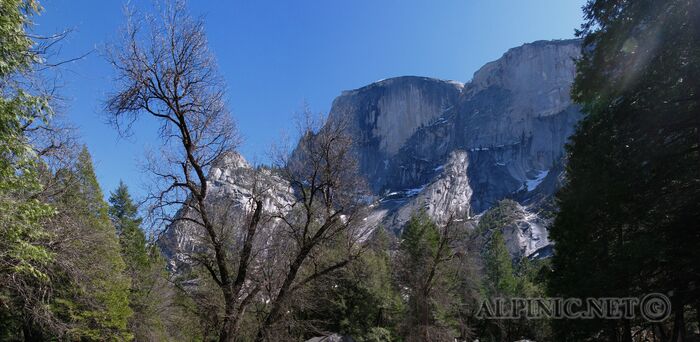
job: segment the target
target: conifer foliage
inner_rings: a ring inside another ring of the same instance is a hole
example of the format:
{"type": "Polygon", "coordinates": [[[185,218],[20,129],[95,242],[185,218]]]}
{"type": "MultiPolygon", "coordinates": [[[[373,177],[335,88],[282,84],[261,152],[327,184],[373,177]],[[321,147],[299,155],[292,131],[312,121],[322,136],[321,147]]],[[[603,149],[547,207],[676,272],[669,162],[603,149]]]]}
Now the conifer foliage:
{"type": "Polygon", "coordinates": [[[688,308],[697,306],[700,299],[699,252],[700,178],[697,171],[700,164],[700,83],[700,4],[696,1],[666,0],[643,0],[637,1],[597,0],[588,2],[584,9],[585,22],[578,34],[583,38],[583,55],[577,64],[577,73],[572,96],[581,105],[585,116],[568,146],[567,183],[558,195],[560,211],[551,230],[556,246],[550,289],[553,295],[578,297],[641,296],[646,293],[657,292],[669,295],[673,304],[673,322],[652,325],[639,320],[558,321],[556,331],[559,339],[603,338],[613,341],[631,341],[634,333],[640,329],[660,339],[685,340],[688,308]]]}
{"type": "Polygon", "coordinates": [[[130,279],[129,306],[134,313],[128,320],[128,328],[135,336],[136,340],[161,340],[168,336],[165,330],[166,323],[160,312],[164,309],[162,301],[172,294],[162,289],[167,288],[165,269],[165,263],[156,246],[149,243],[141,226],[143,220],[139,217],[138,208],[131,197],[127,185],[121,182],[116,190],[110,194],[109,203],[109,215],[115,227],[119,240],[120,252],[125,264],[124,275],[130,279]]]}
{"type": "Polygon", "coordinates": [[[102,336],[114,336],[131,337],[126,328],[127,319],[132,313],[128,303],[129,278],[124,274],[125,265],[120,253],[119,243],[114,226],[108,215],[108,207],[95,175],[91,157],[85,146],[78,156],[75,166],[66,172],[64,194],[56,200],[55,204],[59,211],[65,227],[75,237],[65,241],[57,253],[57,257],[62,259],[56,271],[57,277],[63,278],[66,283],[58,293],[55,302],[55,308],[62,319],[72,322],[68,334],[77,338],[98,339],[102,336]]]}
{"type": "Polygon", "coordinates": [[[11,336],[13,330],[29,325],[34,319],[35,298],[26,292],[28,284],[44,284],[48,279],[46,267],[54,257],[46,246],[48,235],[42,224],[54,214],[54,208],[35,197],[41,188],[38,172],[38,160],[25,135],[25,129],[35,121],[42,122],[49,119],[51,112],[45,97],[33,95],[23,89],[16,79],[18,75],[28,72],[38,57],[30,51],[33,41],[27,37],[25,30],[31,24],[29,17],[39,9],[38,4],[32,1],[10,0],[0,2],[0,80],[0,323],[0,340],[11,336]]]}
{"type": "Polygon", "coordinates": [[[456,289],[456,268],[454,264],[451,236],[447,227],[439,227],[424,213],[417,213],[408,222],[401,237],[402,241],[399,245],[396,263],[397,282],[402,294],[406,299],[403,321],[400,325],[401,335],[406,341],[445,341],[452,340],[459,335],[454,319],[458,308],[453,305],[458,303],[456,289]]]}
{"type": "Polygon", "coordinates": [[[190,16],[183,0],[164,1],[161,15],[130,16],[123,41],[106,54],[117,75],[114,91],[104,104],[112,123],[123,132],[140,117],[158,121],[163,153],[149,159],[148,168],[157,178],[149,194],[148,221],[123,182],[105,199],[88,149],[54,119],[55,89],[43,89],[42,77],[58,64],[46,63],[46,52],[65,36],[40,37],[32,32],[32,17],[42,10],[36,0],[0,0],[0,341],[255,341],[302,340],[336,332],[359,341],[616,341],[696,341],[700,324],[700,16],[700,0],[589,0],[584,8],[585,21],[578,33],[584,43],[571,95],[585,114],[567,148],[565,178],[554,207],[550,202],[529,205],[557,209],[550,235],[556,247],[552,260],[530,260],[519,242],[525,204],[505,199],[482,213],[435,222],[423,212],[415,213],[396,236],[374,223],[373,207],[354,152],[355,143],[343,118],[316,120],[307,112],[294,153],[282,148],[273,167],[251,168],[252,182],[235,184],[235,193],[250,197],[248,203],[218,201],[219,185],[208,176],[235,154],[240,140],[226,102],[225,85],[206,40],[204,20],[190,16]],[[485,300],[531,297],[641,297],[650,293],[668,294],[672,303],[670,319],[658,322],[635,318],[573,320],[481,319],[475,312],[485,300]],[[167,263],[152,232],[178,223],[194,247],[167,263]],[[274,200],[279,183],[290,192],[274,200]]]}

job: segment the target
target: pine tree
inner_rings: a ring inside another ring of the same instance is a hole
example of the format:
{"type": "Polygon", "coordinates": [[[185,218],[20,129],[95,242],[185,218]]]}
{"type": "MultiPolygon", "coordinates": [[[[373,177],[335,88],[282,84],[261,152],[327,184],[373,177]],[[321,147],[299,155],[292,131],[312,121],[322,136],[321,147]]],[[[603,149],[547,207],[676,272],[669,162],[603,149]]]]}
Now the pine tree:
{"type": "Polygon", "coordinates": [[[159,340],[167,336],[164,330],[164,324],[158,312],[163,302],[169,299],[162,297],[163,292],[156,290],[155,286],[163,286],[165,268],[165,264],[156,246],[148,246],[145,234],[141,228],[142,219],[138,215],[138,208],[134,203],[125,184],[121,181],[118,187],[109,197],[109,215],[119,237],[121,255],[125,263],[125,275],[131,279],[131,286],[129,296],[129,305],[133,312],[128,322],[129,329],[135,336],[137,340],[159,340]]]}
{"type": "Polygon", "coordinates": [[[482,245],[482,257],[484,265],[485,290],[487,297],[509,297],[522,294],[517,291],[523,281],[515,274],[514,262],[527,266],[529,260],[514,260],[509,253],[503,235],[503,228],[515,225],[520,211],[518,203],[512,200],[506,199],[500,201],[481,216],[477,228],[477,233],[482,245]]]}
{"type": "Polygon", "coordinates": [[[412,217],[407,224],[402,234],[396,262],[398,285],[402,294],[407,296],[407,301],[405,307],[404,319],[401,325],[402,335],[406,341],[446,341],[455,339],[458,333],[454,327],[454,319],[457,309],[454,305],[458,302],[457,294],[452,291],[456,288],[455,267],[451,264],[453,253],[450,243],[451,236],[446,235],[447,229],[442,230],[423,212],[412,217]]]}
{"type": "Polygon", "coordinates": [[[131,278],[149,268],[150,261],[147,249],[145,232],[140,227],[142,220],[138,215],[138,210],[131,197],[125,184],[121,181],[118,187],[111,195],[109,199],[109,215],[115,227],[120,243],[122,257],[126,264],[126,269],[131,278]]]}
{"type": "Polygon", "coordinates": [[[67,259],[63,261],[63,286],[55,301],[54,310],[67,322],[72,322],[69,334],[72,338],[99,340],[107,338],[116,339],[130,339],[131,335],[126,330],[127,319],[132,313],[128,303],[129,287],[129,279],[124,274],[125,265],[121,255],[115,229],[108,215],[108,207],[96,178],[91,158],[88,149],[84,146],[77,159],[74,169],[67,173],[64,179],[72,186],[66,188],[66,192],[59,200],[58,207],[64,217],[70,220],[70,225],[79,238],[72,240],[63,250],[71,255],[57,255],[67,259]]]}
{"type": "MultiPolygon", "coordinates": [[[[507,248],[503,234],[505,230],[516,226],[521,210],[517,202],[507,199],[501,201],[484,213],[480,219],[475,233],[481,248],[481,259],[483,263],[482,296],[492,304],[497,300],[507,300],[514,298],[544,297],[545,280],[539,275],[548,269],[548,261],[532,261],[525,256],[519,259],[513,258],[507,248]]],[[[527,339],[540,340],[550,340],[549,322],[544,320],[529,320],[525,317],[518,319],[480,320],[477,334],[481,339],[494,341],[527,339]]],[[[484,308],[482,301],[480,310],[484,308]]]]}
{"type": "Polygon", "coordinates": [[[511,257],[507,250],[503,236],[499,229],[492,232],[485,256],[485,262],[486,274],[489,285],[488,290],[490,297],[502,297],[515,295],[517,284],[517,280],[514,274],[513,266],[511,257]]]}
{"type": "MultiPolygon", "coordinates": [[[[577,65],[577,74],[572,94],[575,101],[581,104],[585,116],[568,146],[567,182],[558,195],[559,212],[550,233],[556,245],[550,289],[552,295],[578,297],[640,296],[650,292],[673,293],[674,323],[668,326],[660,324],[653,333],[656,337],[670,336],[675,342],[685,335],[685,306],[699,303],[700,255],[697,251],[700,232],[696,227],[700,219],[700,179],[696,173],[700,162],[700,122],[697,114],[700,107],[700,10],[697,1],[671,0],[667,1],[647,0],[634,1],[594,0],[584,7],[586,21],[577,35],[583,37],[583,54],[577,65]]],[[[622,320],[592,320],[566,321],[555,321],[557,338],[581,340],[593,337],[600,339],[632,341],[632,326],[640,322],[622,320]]]]}

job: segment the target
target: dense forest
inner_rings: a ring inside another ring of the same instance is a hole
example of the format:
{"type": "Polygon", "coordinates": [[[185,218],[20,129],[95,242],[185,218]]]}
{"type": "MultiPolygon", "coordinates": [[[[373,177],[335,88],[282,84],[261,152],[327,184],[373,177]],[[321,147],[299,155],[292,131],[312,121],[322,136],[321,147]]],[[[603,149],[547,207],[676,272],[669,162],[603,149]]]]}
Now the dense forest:
{"type": "Polygon", "coordinates": [[[105,116],[119,133],[128,134],[137,120],[150,120],[160,125],[161,151],[146,157],[153,179],[147,199],[133,199],[126,183],[106,193],[97,181],[91,155],[70,124],[70,113],[57,113],[61,99],[48,80],[59,62],[48,60],[65,35],[44,37],[33,34],[33,17],[43,10],[36,0],[1,0],[0,5],[0,341],[302,341],[332,333],[359,341],[699,341],[700,337],[700,1],[690,0],[591,0],[583,9],[585,21],[576,34],[584,40],[572,96],[585,113],[567,148],[565,181],[555,200],[541,208],[553,221],[550,231],[556,249],[551,259],[513,259],[500,229],[513,223],[517,202],[506,199],[476,218],[454,217],[439,225],[423,212],[416,212],[398,237],[383,227],[363,226],[368,203],[345,124],[307,116],[300,120],[299,143],[292,153],[283,149],[269,168],[256,170],[285,180],[297,195],[284,216],[266,210],[263,196],[269,185],[256,181],[244,214],[231,218],[225,205],[211,202],[207,174],[217,160],[238,149],[240,138],[226,104],[225,87],[207,43],[202,19],[190,16],[184,3],[172,1],[154,16],[128,15],[122,34],[103,54],[116,71],[112,92],[103,100],[105,116]],[[485,299],[552,297],[641,297],[651,292],[668,295],[673,306],[670,318],[653,323],[640,317],[613,319],[487,319],[477,315],[485,299]],[[188,266],[175,269],[159,248],[159,233],[171,224],[186,224],[201,245],[188,256],[188,266]]]}

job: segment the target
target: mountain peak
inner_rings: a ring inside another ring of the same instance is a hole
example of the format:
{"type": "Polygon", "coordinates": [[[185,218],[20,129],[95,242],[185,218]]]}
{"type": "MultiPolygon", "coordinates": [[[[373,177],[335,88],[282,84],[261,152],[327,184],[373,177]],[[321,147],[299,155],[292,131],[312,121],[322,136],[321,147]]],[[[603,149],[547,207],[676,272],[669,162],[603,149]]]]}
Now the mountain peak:
{"type": "Polygon", "coordinates": [[[346,90],[342,91],[341,96],[350,95],[370,91],[377,88],[388,87],[397,87],[411,85],[416,85],[416,86],[424,84],[439,83],[449,85],[459,90],[460,90],[464,87],[464,83],[452,80],[445,80],[429,77],[421,76],[408,75],[404,76],[400,76],[383,79],[381,79],[362,87],[350,90],[346,90]]]}
{"type": "Polygon", "coordinates": [[[227,169],[247,168],[251,168],[250,165],[240,153],[232,151],[228,151],[221,154],[212,164],[212,168],[227,169]]]}
{"type": "MultiPolygon", "coordinates": [[[[580,40],[560,41],[538,41],[508,50],[501,58],[487,64],[476,72],[472,81],[466,84],[420,76],[406,76],[384,79],[354,90],[346,91],[334,100],[328,120],[347,120],[349,131],[355,143],[360,172],[368,182],[377,202],[368,220],[399,232],[412,213],[424,210],[436,221],[443,223],[450,219],[467,222],[505,198],[517,198],[522,206],[522,219],[510,228],[522,230],[522,234],[514,230],[509,243],[511,252],[529,254],[547,243],[545,225],[526,209],[551,195],[556,189],[545,178],[555,179],[562,171],[558,168],[564,155],[564,147],[580,116],[579,108],[571,102],[569,94],[575,72],[574,59],[580,55],[580,40]]],[[[212,203],[234,203],[242,210],[249,210],[248,202],[255,184],[261,181],[271,190],[265,196],[265,209],[273,211],[286,206],[295,195],[284,180],[267,170],[257,173],[238,153],[226,153],[213,163],[209,177],[212,184],[212,203]]],[[[178,234],[174,231],[171,244],[180,247],[178,234]]]]}
{"type": "MultiPolygon", "coordinates": [[[[581,40],[576,39],[569,40],[542,40],[526,44],[510,49],[498,59],[488,63],[474,73],[472,80],[468,85],[470,93],[477,92],[492,86],[501,87],[519,95],[518,101],[530,102],[535,97],[546,95],[550,92],[564,92],[564,96],[568,98],[571,84],[575,75],[575,67],[574,62],[580,55],[581,40]]],[[[533,108],[534,111],[539,111],[540,108],[533,108]]],[[[554,94],[559,97],[563,94],[554,94]]],[[[537,104],[529,103],[536,106],[537,104]]]]}

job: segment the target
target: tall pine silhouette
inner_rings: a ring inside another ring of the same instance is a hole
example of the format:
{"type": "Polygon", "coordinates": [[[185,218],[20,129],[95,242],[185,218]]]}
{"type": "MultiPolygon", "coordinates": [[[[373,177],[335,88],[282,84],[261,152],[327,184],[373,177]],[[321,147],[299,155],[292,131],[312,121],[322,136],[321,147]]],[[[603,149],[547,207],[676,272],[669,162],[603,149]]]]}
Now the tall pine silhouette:
{"type": "Polygon", "coordinates": [[[550,232],[556,247],[550,289],[553,295],[583,297],[638,296],[651,292],[669,293],[673,304],[673,321],[653,325],[641,320],[588,320],[556,321],[557,339],[580,340],[593,337],[615,341],[631,341],[633,330],[643,329],[663,340],[682,341],[686,333],[687,312],[691,307],[700,308],[700,256],[698,252],[700,237],[700,175],[699,143],[700,139],[700,5],[697,1],[659,0],[624,1],[598,0],[588,2],[584,9],[586,21],[578,34],[583,38],[583,55],[577,65],[577,74],[572,96],[582,106],[585,116],[568,146],[567,183],[558,195],[560,211],[550,232]]]}
{"type": "Polygon", "coordinates": [[[118,187],[109,197],[109,215],[116,229],[119,239],[121,255],[125,263],[125,274],[132,280],[129,295],[129,305],[133,312],[128,322],[129,331],[135,335],[136,340],[158,340],[167,339],[163,319],[159,316],[164,304],[168,304],[169,291],[162,291],[168,287],[165,283],[165,261],[160,255],[157,248],[148,244],[145,234],[141,227],[142,220],[138,214],[138,208],[134,203],[126,185],[121,181],[118,187]]]}
{"type": "Polygon", "coordinates": [[[64,320],[72,322],[69,334],[72,338],[98,340],[106,336],[110,336],[128,339],[132,336],[126,329],[127,318],[132,314],[128,301],[129,280],[124,273],[125,265],[122,259],[115,229],[108,215],[108,207],[95,175],[91,157],[85,146],[79,154],[74,169],[62,173],[62,178],[66,184],[66,192],[59,199],[57,206],[61,216],[70,221],[65,225],[72,230],[73,239],[67,241],[62,253],[61,272],[65,278],[60,281],[60,289],[54,308],[64,320]]]}

